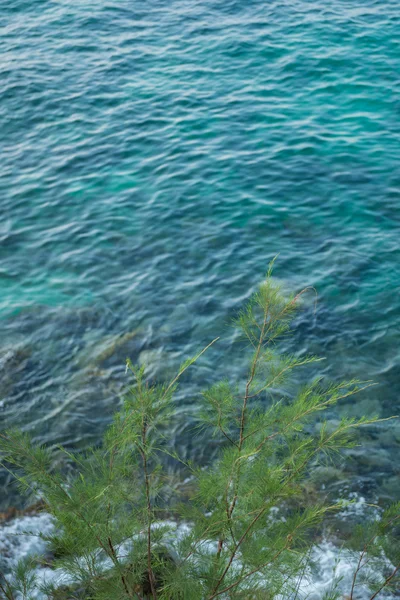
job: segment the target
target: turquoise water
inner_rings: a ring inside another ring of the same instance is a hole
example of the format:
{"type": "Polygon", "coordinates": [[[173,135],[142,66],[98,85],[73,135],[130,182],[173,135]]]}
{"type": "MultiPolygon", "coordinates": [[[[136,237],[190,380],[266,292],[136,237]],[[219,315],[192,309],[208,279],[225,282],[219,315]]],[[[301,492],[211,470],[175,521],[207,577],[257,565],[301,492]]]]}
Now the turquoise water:
{"type": "MultiPolygon", "coordinates": [[[[373,378],[379,385],[338,410],[387,416],[400,412],[399,287],[400,261],[400,1],[338,0],[331,2],[239,0],[54,1],[0,0],[1,59],[0,284],[1,337],[0,344],[0,425],[22,425],[39,440],[77,447],[98,439],[118,401],[126,356],[150,364],[150,374],[164,377],[182,358],[220,334],[226,337],[188,376],[177,399],[180,412],[173,432],[183,452],[197,456],[213,447],[194,447],[188,429],[199,391],[229,368],[233,379],[243,373],[243,359],[226,324],[264,275],[270,258],[280,252],[275,275],[292,291],[311,284],[319,291],[316,311],[311,298],[298,319],[293,346],[327,356],[327,376],[373,378]]],[[[337,488],[357,489],[370,498],[399,498],[400,427],[393,421],[365,433],[369,448],[356,449],[337,488]]],[[[2,478],[3,506],[10,500],[2,478]]]]}

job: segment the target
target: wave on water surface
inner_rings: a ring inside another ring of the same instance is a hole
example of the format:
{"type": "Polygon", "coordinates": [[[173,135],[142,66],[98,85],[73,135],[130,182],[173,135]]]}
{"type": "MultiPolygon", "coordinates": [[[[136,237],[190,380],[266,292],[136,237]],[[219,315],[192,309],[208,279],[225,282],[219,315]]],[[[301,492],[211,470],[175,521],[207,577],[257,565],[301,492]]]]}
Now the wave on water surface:
{"type": "MultiPolygon", "coordinates": [[[[2,124],[0,144],[0,430],[17,425],[32,433],[36,441],[76,449],[98,442],[120,401],[126,357],[148,365],[150,374],[163,380],[186,358],[220,334],[224,339],[204,356],[177,394],[180,410],[169,434],[185,457],[208,462],[216,448],[210,444],[194,448],[190,430],[199,392],[222,375],[238,381],[244,371],[243,358],[227,325],[263,276],[272,257],[280,253],[275,272],[290,292],[312,285],[318,292],[317,304],[304,304],[296,323],[291,351],[326,356],[324,375],[332,379],[373,379],[378,385],[365,391],[355,404],[343,403],[330,418],[376,414],[386,417],[399,413],[400,357],[397,332],[400,324],[400,240],[399,0],[323,1],[162,0],[33,2],[0,0],[1,61],[0,112],[2,124]]],[[[335,472],[328,484],[333,491],[344,487],[384,504],[400,497],[400,424],[392,420],[362,433],[362,445],[350,453],[344,470],[335,472]]],[[[6,472],[0,470],[0,511],[18,502],[6,472]]],[[[12,529],[3,528],[3,541],[12,529]]]]}

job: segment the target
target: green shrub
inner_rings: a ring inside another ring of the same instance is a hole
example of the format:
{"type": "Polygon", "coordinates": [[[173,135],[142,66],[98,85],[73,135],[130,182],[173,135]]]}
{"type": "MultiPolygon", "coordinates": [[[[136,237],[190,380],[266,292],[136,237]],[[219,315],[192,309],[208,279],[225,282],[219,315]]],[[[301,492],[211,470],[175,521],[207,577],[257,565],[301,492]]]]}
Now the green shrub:
{"type": "MultiPolygon", "coordinates": [[[[134,377],[123,404],[106,433],[101,447],[75,456],[64,451],[75,465],[75,476],[67,481],[61,471],[54,467],[50,449],[33,445],[27,435],[11,430],[0,437],[2,460],[15,475],[24,491],[43,499],[47,511],[55,517],[55,533],[47,538],[55,557],[54,566],[71,576],[71,586],[41,586],[44,597],[58,598],[195,600],[221,598],[240,599],[297,599],[315,535],[327,514],[340,508],[313,499],[303,492],[310,468],[354,444],[353,433],[357,427],[375,422],[376,418],[342,419],[334,429],[322,420],[316,434],[306,426],[342,399],[360,392],[371,384],[354,380],[326,385],[320,376],[299,389],[291,399],[271,392],[287,384],[294,369],[318,362],[318,357],[282,354],[277,351],[277,340],[290,333],[290,325],[303,291],[287,299],[271,277],[272,264],[265,280],[234,322],[242,334],[243,359],[249,362],[245,382],[223,380],[203,393],[198,425],[222,438],[217,459],[207,468],[182,461],[182,470],[191,474],[190,497],[181,503],[172,479],[163,469],[163,455],[181,461],[166,440],[166,424],[175,417],[173,397],[181,375],[201,357],[208,347],[182,365],[176,377],[169,384],[159,385],[147,383],[144,368],[136,369],[127,360],[127,368],[134,377]],[[278,509],[282,518],[274,517],[278,509]]],[[[391,536],[399,520],[399,506],[392,507],[377,521],[358,531],[361,553],[348,598],[355,599],[366,561],[382,560],[382,550],[390,546],[391,562],[400,565],[400,544],[391,536]]],[[[19,564],[12,579],[0,581],[3,598],[29,597],[36,584],[32,558],[28,564],[19,564]]],[[[368,580],[369,597],[374,599],[381,589],[396,588],[399,566],[394,566],[385,575],[368,580]]],[[[327,598],[338,597],[335,585],[327,598]]]]}

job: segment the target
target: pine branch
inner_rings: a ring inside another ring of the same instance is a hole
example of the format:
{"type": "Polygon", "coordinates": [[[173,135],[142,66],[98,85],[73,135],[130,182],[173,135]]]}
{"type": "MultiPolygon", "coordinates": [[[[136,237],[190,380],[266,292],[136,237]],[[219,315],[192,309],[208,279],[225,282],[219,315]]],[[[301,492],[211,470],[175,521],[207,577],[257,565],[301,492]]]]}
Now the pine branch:
{"type": "MultiPolygon", "coordinates": [[[[125,590],[126,593],[129,598],[133,598],[133,594],[131,593],[129,589],[124,575],[121,570],[122,569],[118,569],[120,570],[121,581],[125,590]]],[[[115,562],[115,563],[119,565],[119,562],[114,548],[110,537],[108,537],[108,543],[111,553],[112,556],[115,562]]]]}
{"type": "MultiPolygon", "coordinates": [[[[48,472],[43,472],[43,474],[61,493],[67,501],[67,505],[70,505],[71,510],[86,526],[93,535],[104,552],[112,561],[115,567],[121,572],[121,567],[116,555],[102,540],[95,530],[91,523],[86,518],[81,511],[75,508],[71,503],[71,499],[68,493],[60,483],[48,472]]],[[[33,452],[28,459],[36,463],[36,467],[40,472],[41,466],[37,460],[33,452]]],[[[20,446],[20,452],[23,453],[25,452],[24,448],[20,446]]],[[[0,434],[3,439],[7,436],[0,434]]],[[[130,598],[133,596],[128,592],[130,598]]]]}
{"type": "MultiPolygon", "coordinates": [[[[267,327],[270,310],[270,303],[268,300],[263,307],[263,321],[261,327],[258,328],[260,332],[256,351],[252,361],[250,372],[246,385],[241,414],[240,425],[238,449],[239,459],[240,457],[245,437],[244,435],[246,414],[248,401],[252,396],[250,394],[250,389],[255,376],[262,347],[265,339],[275,322],[279,321],[289,309],[293,305],[297,302],[301,295],[307,291],[307,287],[299,293],[288,303],[284,307],[276,319],[271,317],[268,327],[267,327]]],[[[234,481],[234,495],[230,505],[227,509],[228,526],[232,534],[232,516],[236,506],[239,491],[241,464],[239,461],[236,472],[231,479],[231,483],[228,482],[227,489],[227,493],[232,482],[234,481]]],[[[221,538],[218,543],[218,557],[222,551],[223,541],[221,538]]],[[[272,261],[268,273],[268,278],[271,273],[273,263],[272,261]]],[[[228,571],[231,563],[229,563],[227,569],[228,571]]],[[[236,538],[232,535],[233,540],[236,538]]]]}
{"type": "MultiPolygon", "coordinates": [[[[218,589],[228,572],[235,558],[240,547],[249,534],[253,527],[266,512],[269,508],[269,504],[260,509],[249,524],[239,540],[235,545],[233,550],[229,558],[228,562],[213,591],[214,595],[207,600],[210,600],[214,597],[218,589]]],[[[324,445],[328,445],[328,442],[332,440],[338,433],[355,426],[354,423],[334,431],[325,441],[325,444],[320,443],[312,452],[311,451],[297,468],[287,479],[281,489],[281,493],[284,486],[287,487],[310,461],[317,454],[323,449],[324,445]]]]}
{"type": "MultiPolygon", "coordinates": [[[[295,537],[296,532],[300,525],[298,525],[293,529],[291,533],[287,535],[285,545],[275,553],[273,557],[266,562],[258,566],[240,577],[233,583],[219,591],[217,591],[220,583],[217,584],[213,591],[211,596],[209,596],[207,600],[212,600],[217,597],[226,592],[238,586],[245,580],[261,570],[272,564],[285,551],[289,549],[295,537]]],[[[221,577],[221,583],[225,576],[227,571],[221,577]]],[[[258,516],[256,520],[258,520],[258,516]]]]}
{"type": "MultiPolygon", "coordinates": [[[[295,424],[311,414],[322,410],[332,404],[333,400],[330,397],[329,399],[315,406],[307,408],[302,412],[294,417],[282,430],[279,430],[267,436],[262,440],[251,454],[250,456],[255,456],[262,448],[268,442],[279,436],[284,436],[295,424]]],[[[338,400],[343,399],[356,394],[376,384],[372,383],[368,383],[368,385],[355,389],[335,398],[334,400],[335,404],[338,400]]],[[[383,420],[388,420],[395,417],[391,417],[383,420]]],[[[377,419],[371,422],[381,421],[377,419]]]]}
{"type": "Polygon", "coordinates": [[[151,529],[152,525],[152,512],[150,490],[150,486],[147,456],[147,427],[144,415],[143,417],[142,428],[142,447],[140,451],[142,457],[145,482],[146,509],[147,511],[147,566],[149,581],[152,595],[155,600],[157,600],[157,594],[154,573],[152,567],[152,541],[151,537],[152,533],[151,529]]]}
{"type": "Polygon", "coordinates": [[[204,348],[193,358],[186,361],[174,379],[170,383],[167,387],[162,397],[165,398],[170,390],[172,389],[175,384],[180,378],[184,372],[204,354],[210,347],[220,339],[220,337],[217,337],[204,348]]]}
{"type": "MultiPolygon", "coordinates": [[[[367,564],[366,561],[363,564],[363,560],[369,548],[375,541],[379,537],[379,532],[377,532],[365,543],[360,555],[355,572],[354,572],[352,580],[352,584],[350,593],[349,600],[353,600],[357,577],[361,569],[367,564]]],[[[391,525],[400,519],[400,515],[396,515],[396,516],[389,520],[385,527],[386,530],[391,525]]],[[[400,566],[399,564],[388,580],[388,582],[395,576],[400,566]]],[[[373,600],[376,596],[387,584],[386,582],[379,591],[372,596],[370,600],[373,600]]]]}
{"type": "Polygon", "coordinates": [[[14,596],[12,590],[8,581],[1,571],[0,574],[0,589],[3,593],[6,600],[14,600],[14,596]],[[5,586],[3,585],[2,580],[5,582],[5,586]]]}
{"type": "Polygon", "coordinates": [[[392,573],[388,576],[379,589],[371,596],[370,600],[374,600],[377,596],[391,581],[396,575],[400,568],[400,562],[395,568],[392,573]]]}
{"type": "MultiPolygon", "coordinates": [[[[252,394],[248,396],[249,399],[258,396],[262,392],[272,387],[276,381],[278,381],[281,376],[285,373],[292,370],[295,367],[302,366],[310,363],[311,361],[308,357],[302,361],[295,362],[284,367],[273,377],[271,381],[267,382],[267,383],[252,394]]],[[[313,362],[321,361],[325,359],[322,358],[317,359],[313,359],[312,363],[313,362]]]]}
{"type": "Polygon", "coordinates": [[[241,416],[240,425],[239,444],[238,448],[239,452],[241,451],[244,439],[245,417],[246,414],[247,404],[249,397],[249,393],[250,387],[255,375],[258,361],[264,338],[268,315],[269,306],[267,305],[264,311],[264,317],[263,322],[260,333],[258,346],[257,347],[255,356],[252,362],[251,368],[250,375],[247,381],[246,386],[242,409],[241,416]]]}
{"type": "Polygon", "coordinates": [[[230,443],[232,445],[238,447],[238,443],[232,439],[222,426],[222,416],[220,407],[218,407],[218,419],[217,426],[218,428],[224,436],[230,443]]]}

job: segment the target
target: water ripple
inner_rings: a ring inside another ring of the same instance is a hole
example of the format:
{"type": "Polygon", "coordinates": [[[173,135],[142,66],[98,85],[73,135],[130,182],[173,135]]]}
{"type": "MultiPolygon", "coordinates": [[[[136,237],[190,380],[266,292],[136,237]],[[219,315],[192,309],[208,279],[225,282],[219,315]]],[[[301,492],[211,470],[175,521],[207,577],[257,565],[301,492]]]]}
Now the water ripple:
{"type": "MultiPolygon", "coordinates": [[[[190,0],[77,3],[47,1],[39,3],[0,0],[0,26],[3,49],[0,67],[1,170],[0,185],[0,268],[2,329],[0,387],[2,425],[19,424],[33,431],[37,439],[74,445],[97,439],[118,401],[126,354],[139,361],[141,353],[156,362],[160,352],[169,368],[217,335],[226,332],[227,340],[187,380],[187,393],[178,400],[195,412],[197,392],[217,375],[212,365],[233,369],[234,378],[243,373],[242,355],[234,348],[227,322],[261,278],[271,257],[280,252],[278,275],[289,290],[312,284],[320,291],[316,312],[306,305],[294,342],[298,347],[328,356],[330,377],[373,376],[379,383],[356,409],[388,416],[399,411],[399,357],[396,333],[400,319],[400,307],[397,290],[400,273],[399,222],[400,157],[399,0],[333,3],[293,1],[190,0]],[[94,350],[100,346],[106,353],[99,358],[94,350]]],[[[192,451],[186,415],[181,415],[172,432],[190,455],[192,451]]],[[[398,433],[378,436],[378,448],[398,457],[398,433]]],[[[373,471],[377,488],[394,496],[387,479],[373,471]]],[[[152,364],[155,375],[166,376],[159,366],[152,364]]]]}

